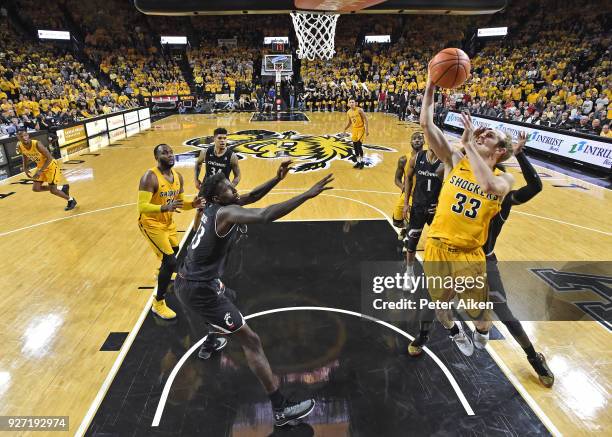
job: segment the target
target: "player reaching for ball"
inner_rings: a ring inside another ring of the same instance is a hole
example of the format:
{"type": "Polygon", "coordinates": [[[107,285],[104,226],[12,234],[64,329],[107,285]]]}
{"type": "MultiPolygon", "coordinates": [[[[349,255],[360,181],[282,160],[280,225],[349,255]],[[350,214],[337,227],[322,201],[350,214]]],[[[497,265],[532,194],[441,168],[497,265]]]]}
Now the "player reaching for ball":
{"type": "MultiPolygon", "coordinates": [[[[457,295],[466,306],[466,312],[474,321],[477,329],[487,329],[491,315],[489,311],[481,308],[479,304],[488,302],[488,290],[485,278],[486,268],[485,255],[482,248],[487,238],[489,225],[493,216],[499,212],[503,198],[511,190],[514,180],[512,176],[494,168],[497,164],[508,159],[512,153],[512,144],[509,136],[498,130],[488,129],[480,131],[476,138],[470,115],[462,114],[464,129],[461,141],[466,153],[451,147],[441,130],[435,125],[433,119],[434,81],[439,82],[447,73],[441,74],[436,70],[436,75],[430,75],[425,90],[420,120],[428,144],[438,158],[445,164],[444,183],[440,193],[436,213],[429,231],[425,248],[424,267],[427,277],[443,280],[428,281],[430,298],[434,301],[449,302],[457,295]],[[446,284],[455,284],[460,276],[467,287],[460,293],[446,284]]],[[[461,323],[453,321],[451,312],[446,309],[438,308],[435,315],[449,332],[450,337],[465,355],[472,355],[474,347],[472,341],[464,332],[461,323]]],[[[422,329],[418,338],[409,347],[421,347],[428,339],[427,329],[422,329]]],[[[432,70],[436,68],[438,55],[430,64],[432,70]]]]}

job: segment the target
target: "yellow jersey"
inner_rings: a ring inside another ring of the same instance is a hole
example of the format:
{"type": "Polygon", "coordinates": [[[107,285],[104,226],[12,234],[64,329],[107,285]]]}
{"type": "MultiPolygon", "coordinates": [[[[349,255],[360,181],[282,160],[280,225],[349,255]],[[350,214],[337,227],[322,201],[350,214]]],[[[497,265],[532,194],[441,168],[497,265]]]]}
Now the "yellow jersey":
{"type": "MultiPolygon", "coordinates": [[[[158,181],[158,189],[154,192],[150,202],[155,205],[164,205],[169,203],[170,201],[175,200],[179,197],[180,189],[180,178],[177,172],[172,168],[173,181],[171,182],[161,173],[157,167],[154,167],[150,169],[155,175],[158,181]]],[[[165,212],[153,213],[141,213],[139,219],[142,225],[150,227],[163,227],[173,224],[173,214],[170,210],[165,212]]]]}
{"type": "MultiPolygon", "coordinates": [[[[32,139],[30,149],[20,142],[17,143],[17,147],[20,153],[24,155],[31,161],[36,163],[37,168],[41,168],[45,163],[48,159],[38,149],[38,141],[32,139]]],[[[55,162],[53,159],[49,166],[53,165],[55,162]]]]}
{"type": "Polygon", "coordinates": [[[348,109],[347,113],[351,121],[353,130],[363,129],[365,125],[364,126],[364,122],[363,118],[359,112],[359,111],[358,107],[354,109],[348,109]]]}
{"type": "MultiPolygon", "coordinates": [[[[479,186],[467,157],[463,157],[445,178],[439,197],[435,216],[427,238],[436,238],[450,246],[468,250],[476,249],[483,246],[487,239],[489,223],[494,216],[500,211],[503,198],[497,195],[484,193],[479,186]]],[[[495,169],[493,174],[497,175],[501,174],[501,170],[495,169]]]]}

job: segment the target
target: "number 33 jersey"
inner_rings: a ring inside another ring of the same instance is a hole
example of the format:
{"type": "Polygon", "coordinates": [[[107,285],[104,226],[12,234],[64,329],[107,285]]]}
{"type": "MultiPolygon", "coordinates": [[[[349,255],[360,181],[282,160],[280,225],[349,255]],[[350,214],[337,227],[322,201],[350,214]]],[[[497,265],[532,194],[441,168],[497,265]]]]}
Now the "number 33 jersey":
{"type": "MultiPolygon", "coordinates": [[[[477,182],[468,158],[464,157],[451,170],[444,182],[439,196],[437,210],[432,224],[427,236],[436,238],[451,246],[467,250],[482,247],[487,238],[490,221],[500,210],[503,198],[497,195],[484,193],[477,182]]],[[[497,175],[501,174],[501,170],[495,169],[493,174],[497,175]]]]}

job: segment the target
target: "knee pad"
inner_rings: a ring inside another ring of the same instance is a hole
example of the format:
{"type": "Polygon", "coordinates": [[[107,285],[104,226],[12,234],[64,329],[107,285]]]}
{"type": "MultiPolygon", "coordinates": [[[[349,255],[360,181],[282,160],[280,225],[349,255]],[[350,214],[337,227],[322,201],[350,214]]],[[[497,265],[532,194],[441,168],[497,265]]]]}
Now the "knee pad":
{"type": "Polygon", "coordinates": [[[410,229],[407,234],[407,238],[405,240],[405,246],[408,252],[415,252],[422,232],[422,229],[410,229]]]}

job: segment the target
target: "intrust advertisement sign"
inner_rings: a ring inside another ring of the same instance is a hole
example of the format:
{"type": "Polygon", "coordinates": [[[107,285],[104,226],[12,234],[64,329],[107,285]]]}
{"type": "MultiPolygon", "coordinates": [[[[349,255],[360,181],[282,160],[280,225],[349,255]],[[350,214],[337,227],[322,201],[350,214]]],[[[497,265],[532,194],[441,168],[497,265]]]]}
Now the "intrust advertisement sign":
{"type": "Polygon", "coordinates": [[[86,130],[83,124],[74,126],[58,130],[57,133],[59,146],[61,147],[65,145],[80,141],[86,138],[86,130]]]}
{"type": "MultiPolygon", "coordinates": [[[[590,139],[545,130],[541,130],[538,126],[528,127],[497,120],[491,120],[472,115],[472,120],[475,127],[482,127],[501,130],[511,135],[513,140],[517,140],[519,133],[524,132],[528,135],[526,146],[535,149],[597,166],[608,170],[612,168],[612,144],[596,137],[590,139]]],[[[462,129],[463,127],[460,113],[454,112],[448,112],[444,124],[462,129]]]]}

